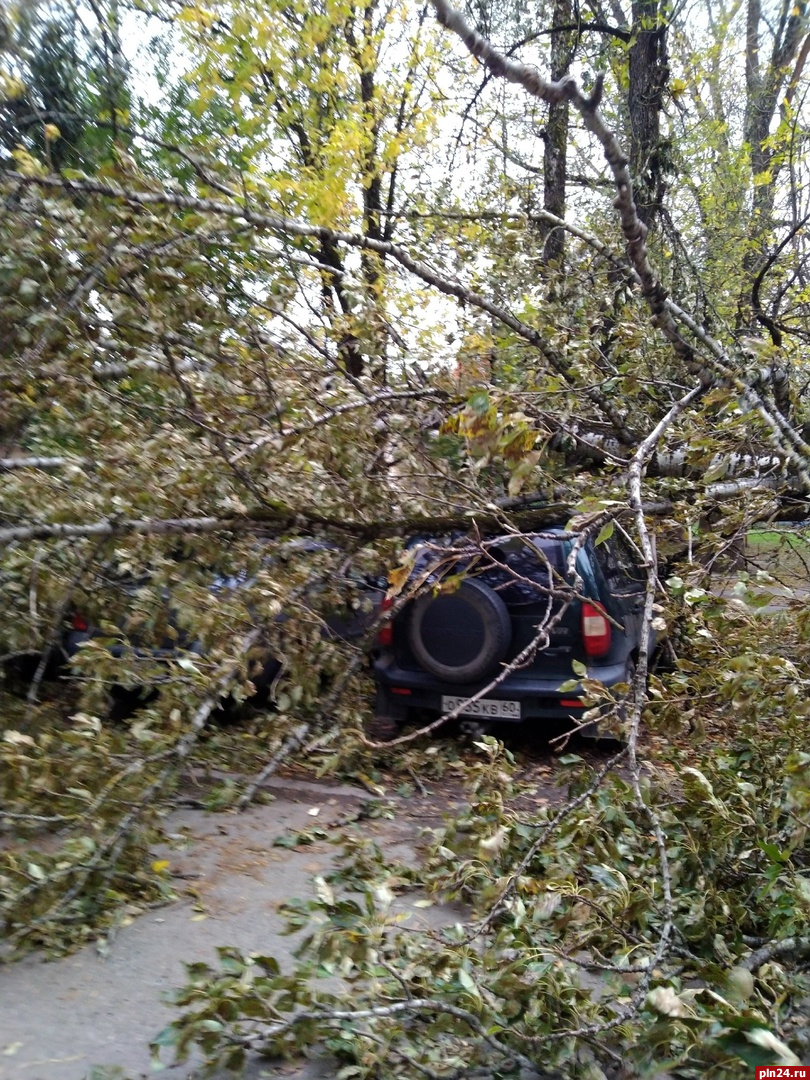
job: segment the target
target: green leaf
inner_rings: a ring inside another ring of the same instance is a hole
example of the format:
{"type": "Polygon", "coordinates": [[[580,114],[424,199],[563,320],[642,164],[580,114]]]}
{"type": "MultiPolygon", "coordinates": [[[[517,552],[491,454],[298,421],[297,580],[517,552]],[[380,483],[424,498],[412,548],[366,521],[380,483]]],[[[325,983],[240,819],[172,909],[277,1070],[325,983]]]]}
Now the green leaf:
{"type": "Polygon", "coordinates": [[[595,542],[597,547],[612,537],[613,533],[614,533],[615,523],[613,519],[611,519],[603,526],[599,533],[595,542]]]}
{"type": "Polygon", "coordinates": [[[480,992],[475,982],[469,974],[464,968],[460,968],[457,973],[459,982],[466,991],[476,997],[480,997],[480,992]]]}
{"type": "Polygon", "coordinates": [[[490,400],[489,393],[485,390],[481,390],[474,393],[469,397],[468,402],[469,407],[478,415],[482,415],[486,414],[490,407],[490,400]]]}
{"type": "Polygon", "coordinates": [[[272,956],[257,954],[251,954],[250,958],[254,964],[260,967],[268,975],[277,975],[281,972],[278,960],[272,956]]]}
{"type": "Polygon", "coordinates": [[[715,1040],[716,1044],[726,1052],[733,1055],[743,1061],[743,1063],[751,1069],[761,1066],[774,1065],[774,1052],[760,1047],[748,1041],[742,1033],[731,1032],[720,1036],[715,1040]]]}
{"type": "Polygon", "coordinates": [[[175,1025],[170,1024],[159,1032],[151,1041],[151,1045],[157,1047],[172,1047],[176,1045],[179,1037],[179,1030],[175,1025]]]}
{"type": "Polygon", "coordinates": [[[223,1031],[224,1027],[223,1023],[212,1018],[207,1018],[197,1022],[196,1027],[197,1025],[198,1030],[209,1033],[219,1033],[223,1031]]]}
{"type": "Polygon", "coordinates": [[[791,858],[790,852],[783,851],[775,844],[762,841],[757,845],[768,857],[773,863],[784,864],[789,862],[791,858]]]}

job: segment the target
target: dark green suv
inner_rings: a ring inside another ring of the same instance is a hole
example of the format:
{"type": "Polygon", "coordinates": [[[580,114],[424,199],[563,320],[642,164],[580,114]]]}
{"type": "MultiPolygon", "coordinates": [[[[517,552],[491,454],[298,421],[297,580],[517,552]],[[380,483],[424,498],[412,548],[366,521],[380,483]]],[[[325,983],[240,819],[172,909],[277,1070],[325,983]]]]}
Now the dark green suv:
{"type": "Polygon", "coordinates": [[[382,630],[371,662],[377,689],[376,716],[402,724],[416,708],[483,720],[517,722],[581,717],[587,708],[570,682],[579,677],[594,679],[609,687],[632,679],[641,638],[647,573],[640,556],[617,530],[600,544],[557,527],[540,533],[475,541],[423,540],[414,544],[405,601],[382,630]]]}

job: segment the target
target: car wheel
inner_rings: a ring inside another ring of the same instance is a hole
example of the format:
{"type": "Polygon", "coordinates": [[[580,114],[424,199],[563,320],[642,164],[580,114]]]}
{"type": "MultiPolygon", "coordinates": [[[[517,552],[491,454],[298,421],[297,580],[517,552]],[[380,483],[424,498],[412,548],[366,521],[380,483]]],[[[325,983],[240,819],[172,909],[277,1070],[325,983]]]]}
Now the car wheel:
{"type": "Polygon", "coordinates": [[[408,631],[408,642],[415,658],[425,670],[447,682],[462,683],[479,680],[492,673],[496,665],[506,656],[512,637],[511,619],[505,604],[499,595],[480,581],[469,577],[454,592],[436,596],[426,594],[416,600],[413,606],[408,631]]]}

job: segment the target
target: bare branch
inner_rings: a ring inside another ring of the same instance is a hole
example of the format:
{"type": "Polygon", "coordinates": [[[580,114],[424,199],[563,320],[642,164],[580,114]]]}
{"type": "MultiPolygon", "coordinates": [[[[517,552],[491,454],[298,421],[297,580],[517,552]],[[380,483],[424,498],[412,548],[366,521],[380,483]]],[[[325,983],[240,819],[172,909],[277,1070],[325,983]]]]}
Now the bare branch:
{"type": "Polygon", "coordinates": [[[63,457],[12,457],[10,458],[0,458],[0,471],[12,471],[22,469],[33,469],[46,470],[59,469],[70,466],[85,467],[89,462],[86,458],[63,457]]]}
{"type": "Polygon", "coordinates": [[[795,962],[810,956],[810,938],[791,937],[777,941],[773,941],[757,949],[749,956],[740,962],[741,967],[750,971],[755,971],[770,960],[787,958],[795,962]]]}

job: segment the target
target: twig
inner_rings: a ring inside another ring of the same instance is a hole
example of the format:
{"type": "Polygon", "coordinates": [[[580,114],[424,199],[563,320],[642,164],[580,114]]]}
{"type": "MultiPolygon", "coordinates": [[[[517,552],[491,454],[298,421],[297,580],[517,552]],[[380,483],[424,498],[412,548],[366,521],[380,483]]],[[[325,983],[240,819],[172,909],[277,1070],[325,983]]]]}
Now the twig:
{"type": "Polygon", "coordinates": [[[291,735],[285,740],[282,746],[250,784],[239,799],[235,807],[240,811],[244,811],[252,802],[258,790],[269,776],[273,774],[282,763],[297,749],[302,746],[310,731],[310,725],[305,723],[295,728],[291,735]]]}
{"type": "Polygon", "coordinates": [[[539,835],[515,869],[510,873],[506,884],[487,914],[475,924],[465,941],[471,941],[485,932],[504,909],[522,877],[547,839],[565,819],[592,796],[598,789],[607,775],[628,755],[626,746],[612,757],[598,772],[591,783],[581,794],[561,808],[553,818],[543,826],[539,835]]]}
{"type": "Polygon", "coordinates": [[[234,1044],[250,1049],[258,1049],[270,1039],[274,1039],[300,1025],[309,1023],[340,1024],[348,1022],[355,1026],[360,1021],[370,1019],[384,1019],[402,1015],[422,1015],[441,1014],[450,1016],[465,1023],[471,1030],[500,1055],[526,1069],[533,1069],[535,1063],[516,1049],[505,1044],[472,1013],[457,1006],[438,1000],[412,999],[367,1008],[349,1009],[314,1009],[301,1012],[288,1019],[267,1025],[267,1029],[250,1035],[229,1034],[228,1039],[234,1044]]]}
{"type": "Polygon", "coordinates": [[[810,938],[791,937],[778,941],[771,942],[754,951],[750,956],[741,961],[739,966],[749,971],[754,971],[770,960],[786,957],[795,962],[810,956],[810,938]]]}
{"type": "Polygon", "coordinates": [[[804,490],[810,492],[810,447],[777,408],[773,409],[752,384],[741,377],[723,348],[686,312],[671,301],[649,262],[646,240],[647,228],[639,218],[634,198],[628,157],[599,111],[604,83],[603,75],[598,75],[592,95],[583,95],[573,77],[567,76],[556,82],[546,81],[536,69],[505,56],[471,26],[464,16],[446,0],[431,0],[439,22],[458,36],[470,52],[496,76],[521,86],[528,94],[549,104],[569,101],[579,113],[585,127],[599,142],[615,182],[616,194],[613,204],[618,213],[628,258],[650,311],[652,324],[661,330],[680,360],[707,385],[712,385],[720,379],[739,391],[748,405],[760,415],[797,470],[804,490]],[[699,358],[679,330],[679,321],[710,351],[710,359],[699,358]]]}
{"type": "Polygon", "coordinates": [[[422,797],[426,797],[430,794],[422,781],[413,769],[409,766],[407,771],[412,778],[418,789],[422,797]]]}

